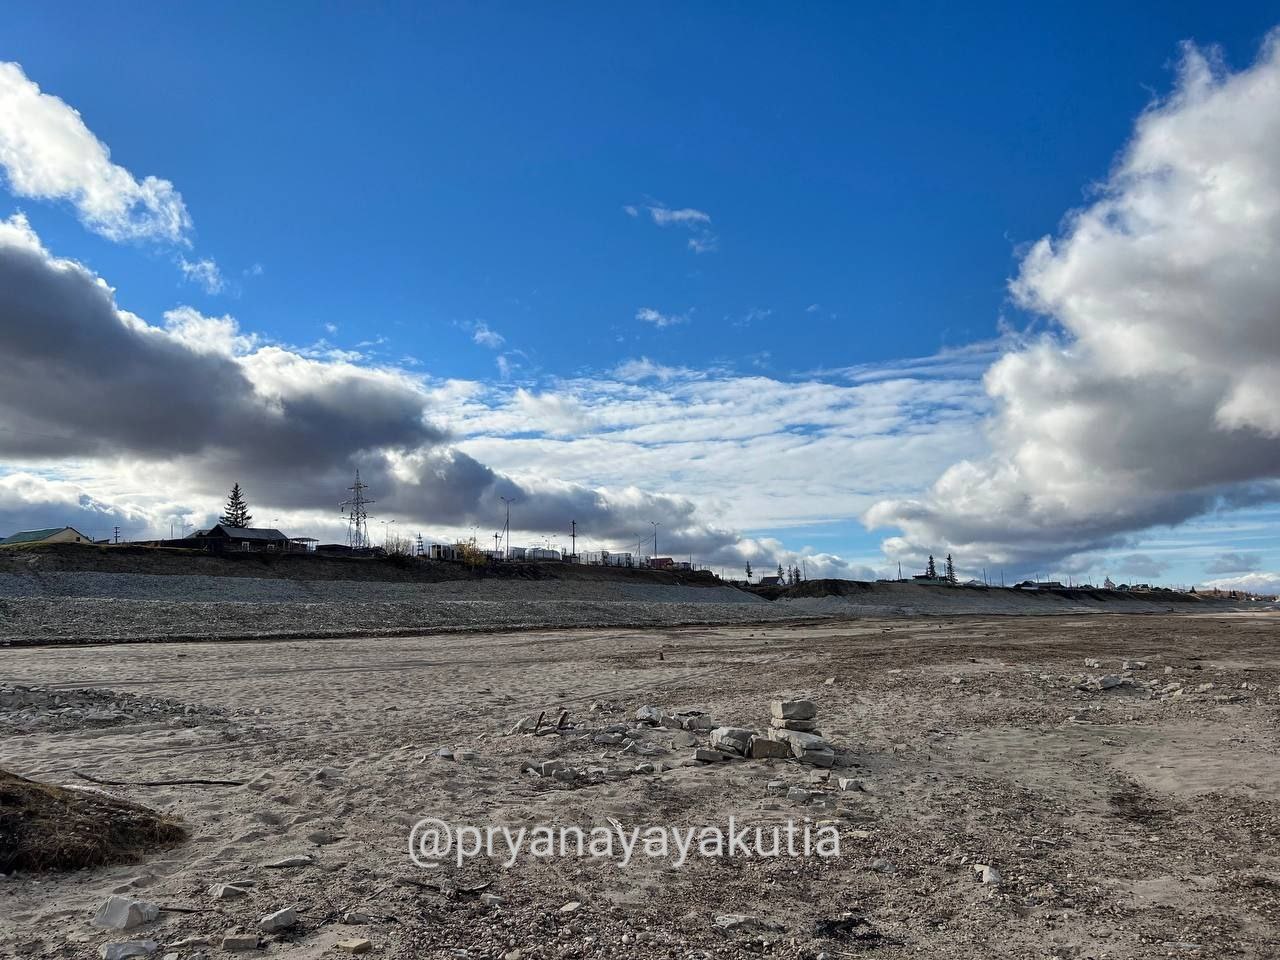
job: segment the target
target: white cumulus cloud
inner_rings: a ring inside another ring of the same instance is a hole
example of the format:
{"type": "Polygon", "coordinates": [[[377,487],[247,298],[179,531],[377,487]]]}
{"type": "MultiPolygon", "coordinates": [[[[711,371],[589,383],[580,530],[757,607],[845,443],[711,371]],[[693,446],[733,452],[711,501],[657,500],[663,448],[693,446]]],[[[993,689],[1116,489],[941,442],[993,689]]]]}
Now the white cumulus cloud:
{"type": "Polygon", "coordinates": [[[1273,34],[1252,66],[1235,74],[1220,68],[1214,55],[1186,47],[1175,91],[1140,116],[1130,142],[1091,204],[1067,216],[1060,236],[1041,239],[1028,252],[1010,289],[1017,303],[1054,320],[1052,332],[1006,353],[986,372],[985,385],[997,408],[988,425],[992,456],[955,463],[922,497],[881,501],[865,514],[868,525],[902,530],[883,544],[890,557],[951,550],[969,562],[1031,565],[1122,544],[1134,533],[1159,525],[1174,525],[1216,508],[1280,500],[1280,40],[1273,34]]]}
{"type": "Polygon", "coordinates": [[[112,162],[108,149],[85,124],[77,111],[59,98],[42,92],[17,63],[0,62],[0,163],[13,194],[24,197],[65,200],[74,204],[83,223],[90,229],[113,240],[145,238],[184,243],[192,224],[182,198],[170,181],[151,176],[138,180],[130,171],[112,162]]]}

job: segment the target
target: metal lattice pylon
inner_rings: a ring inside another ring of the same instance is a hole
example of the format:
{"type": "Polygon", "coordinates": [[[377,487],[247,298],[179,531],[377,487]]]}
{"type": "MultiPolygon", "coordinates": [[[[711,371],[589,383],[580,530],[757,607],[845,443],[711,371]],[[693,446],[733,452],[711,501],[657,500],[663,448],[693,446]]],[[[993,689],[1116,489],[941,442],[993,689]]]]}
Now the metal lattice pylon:
{"type": "Polygon", "coordinates": [[[352,492],[352,496],[341,503],[340,507],[348,518],[349,528],[348,543],[353,550],[362,550],[370,547],[367,525],[367,505],[376,502],[365,497],[364,492],[369,487],[360,480],[359,470],[356,470],[354,484],[348,488],[352,492]]]}

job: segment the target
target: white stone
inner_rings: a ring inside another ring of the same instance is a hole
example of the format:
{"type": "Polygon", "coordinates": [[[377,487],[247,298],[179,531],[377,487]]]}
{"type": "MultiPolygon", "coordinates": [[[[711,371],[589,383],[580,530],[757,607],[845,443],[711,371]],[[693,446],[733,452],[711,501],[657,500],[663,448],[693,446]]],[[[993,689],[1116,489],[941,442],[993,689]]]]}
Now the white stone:
{"type": "Polygon", "coordinates": [[[99,950],[99,956],[104,960],[127,960],[127,958],[148,957],[155,953],[158,948],[158,942],[149,940],[102,944],[99,950]]]}
{"type": "Polygon", "coordinates": [[[1001,881],[1001,876],[998,870],[990,865],[982,864],[973,864],[973,870],[983,884],[990,885],[998,885],[1001,881]]]}
{"type": "Polygon", "coordinates": [[[635,716],[636,721],[656,725],[661,722],[663,715],[660,707],[653,705],[644,705],[637,709],[635,716]]]}
{"type": "Polygon", "coordinates": [[[260,930],[267,933],[273,933],[289,929],[297,925],[298,921],[297,911],[290,906],[263,917],[258,924],[260,930]]]}
{"type": "Polygon", "coordinates": [[[94,925],[108,929],[129,930],[155,920],[159,913],[159,907],[155,904],[120,896],[113,895],[101,906],[94,918],[94,925]]]}
{"type": "Polygon", "coordinates": [[[773,718],[784,720],[814,720],[817,715],[817,706],[812,701],[804,700],[773,700],[771,704],[771,714],[773,718]]]}

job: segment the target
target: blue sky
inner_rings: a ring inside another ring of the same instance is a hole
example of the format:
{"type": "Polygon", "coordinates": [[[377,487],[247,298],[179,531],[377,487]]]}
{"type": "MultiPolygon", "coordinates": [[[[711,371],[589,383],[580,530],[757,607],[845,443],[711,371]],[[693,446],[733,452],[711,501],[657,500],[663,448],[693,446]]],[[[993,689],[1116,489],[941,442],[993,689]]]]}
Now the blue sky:
{"type": "MultiPolygon", "coordinates": [[[[73,109],[124,170],[172,182],[193,223],[180,240],[113,240],[86,226],[64,199],[10,189],[0,217],[20,210],[50,255],[76,261],[115,287],[118,306],[156,325],[177,306],[233,321],[260,342],[420,378],[461,451],[500,472],[618,490],[629,486],[692,499],[710,523],[794,555],[824,554],[879,572],[923,545],[880,551],[900,523],[869,531],[860,517],[881,498],[918,496],[953,462],[985,455],[994,407],[977,379],[992,361],[1058,321],[1032,312],[1008,287],[1035,241],[1061,232],[1067,213],[1093,202],[1146,107],[1176,88],[1183,41],[1216,46],[1231,71],[1253,65],[1276,18],[1267,5],[1157,4],[1047,6],[905,4],[886,10],[845,4],[565,6],[379,4],[378,9],[323,6],[298,17],[290,6],[39,5],[4,12],[0,58],[73,109]],[[810,453],[852,456],[858,477],[833,475],[788,506],[772,470],[751,483],[750,456],[775,457],[785,444],[754,451],[731,436],[735,398],[771,396],[796,405],[796,385],[883,383],[912,358],[960,356],[919,376],[936,391],[899,404],[876,431],[851,431],[834,411],[851,403],[861,424],[876,399],[833,392],[779,419],[780,436],[841,436],[863,446],[810,453]],[[649,458],[614,456],[589,442],[638,428],[634,415],[585,426],[578,414],[632,404],[660,419],[629,448],[653,452],[666,424],[690,424],[672,395],[721,425],[656,452],[669,465],[656,473],[649,458]],[[518,388],[528,396],[523,424],[493,425],[518,388]],[[548,427],[546,396],[567,397],[578,409],[548,427]],[[663,374],[643,380],[617,371],[642,360],[663,374]],[[746,510],[759,485],[770,486],[769,504],[746,510]]],[[[1168,530],[1146,535],[1138,518],[1103,537],[1083,537],[1073,560],[1006,550],[1012,567],[1091,571],[1168,548],[1168,530]]],[[[1182,550],[1249,551],[1249,567],[1280,569],[1275,540],[1245,541],[1195,509],[1171,511],[1182,550]]],[[[94,465],[10,456],[9,469],[86,482],[104,503],[134,495],[116,473],[108,491],[94,465]]],[[[164,511],[200,516],[197,492],[154,510],[132,500],[131,521],[163,525],[164,511]]],[[[400,521],[452,530],[488,522],[485,511],[441,520],[404,510],[400,521]]],[[[1205,561],[1180,554],[1158,567],[1164,579],[1203,580],[1205,561]]],[[[1268,467],[1193,487],[1214,494],[1276,479],[1268,467]]],[[[945,535],[937,544],[963,543],[996,557],[989,539],[945,535]]],[[[1269,494],[1248,504],[1267,519],[1269,494]]]]}

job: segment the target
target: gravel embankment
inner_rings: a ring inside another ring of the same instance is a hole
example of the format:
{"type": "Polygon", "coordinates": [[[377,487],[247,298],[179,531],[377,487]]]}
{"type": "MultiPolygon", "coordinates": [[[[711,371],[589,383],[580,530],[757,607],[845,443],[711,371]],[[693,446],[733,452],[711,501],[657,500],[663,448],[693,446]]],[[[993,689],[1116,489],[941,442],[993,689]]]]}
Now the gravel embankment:
{"type": "Polygon", "coordinates": [[[339,636],[469,630],[531,628],[667,627],[684,624],[735,624],[795,619],[938,615],[1036,615],[1102,613],[1226,612],[1234,607],[1223,602],[1177,603],[1119,595],[1062,595],[1014,591],[931,588],[908,584],[865,584],[851,595],[767,600],[731,587],[602,581],[485,579],[420,583],[91,572],[34,572],[0,575],[0,645],[129,640],[339,636]]]}
{"type": "Polygon", "coordinates": [[[536,582],[491,580],[420,584],[93,573],[47,573],[34,576],[0,575],[0,641],[15,645],[80,641],[340,635],[496,628],[551,627],[556,628],[750,622],[796,615],[752,595],[729,587],[695,587],[607,582],[536,582]]]}

